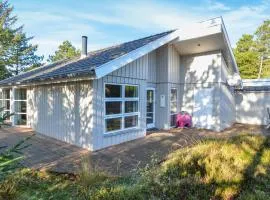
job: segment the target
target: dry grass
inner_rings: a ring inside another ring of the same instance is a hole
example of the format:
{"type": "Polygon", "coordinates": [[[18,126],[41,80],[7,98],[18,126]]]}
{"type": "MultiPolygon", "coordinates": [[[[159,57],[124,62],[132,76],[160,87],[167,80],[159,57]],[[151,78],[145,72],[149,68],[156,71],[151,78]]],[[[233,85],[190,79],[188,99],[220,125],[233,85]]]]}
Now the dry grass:
{"type": "Polygon", "coordinates": [[[10,193],[10,198],[19,199],[87,199],[101,200],[112,199],[119,200],[153,199],[240,199],[261,199],[265,200],[270,199],[270,138],[252,135],[242,135],[226,139],[211,139],[197,143],[192,146],[172,152],[163,163],[159,164],[155,159],[146,167],[129,176],[121,177],[112,177],[90,164],[89,160],[85,158],[82,164],[81,172],[77,178],[71,180],[69,176],[58,175],[28,170],[22,170],[16,173],[1,183],[0,195],[10,193]],[[4,184],[11,187],[4,188],[4,184]]]}

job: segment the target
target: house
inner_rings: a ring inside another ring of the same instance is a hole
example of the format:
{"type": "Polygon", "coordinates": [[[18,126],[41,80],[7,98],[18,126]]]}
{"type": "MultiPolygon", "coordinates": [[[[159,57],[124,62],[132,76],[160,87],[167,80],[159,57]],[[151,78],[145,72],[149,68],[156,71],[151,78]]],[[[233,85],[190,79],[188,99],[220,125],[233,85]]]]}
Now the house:
{"type": "Polygon", "coordinates": [[[10,119],[13,125],[23,125],[31,127],[37,132],[93,151],[113,145],[145,136],[148,128],[169,129],[174,126],[176,114],[180,111],[187,111],[192,115],[194,127],[211,129],[219,131],[231,126],[236,120],[234,89],[241,86],[241,80],[222,18],[219,17],[202,22],[190,27],[169,31],[99,50],[87,53],[87,37],[83,36],[82,57],[72,60],[65,60],[48,65],[1,81],[1,105],[6,107],[6,111],[17,113],[10,119]]]}

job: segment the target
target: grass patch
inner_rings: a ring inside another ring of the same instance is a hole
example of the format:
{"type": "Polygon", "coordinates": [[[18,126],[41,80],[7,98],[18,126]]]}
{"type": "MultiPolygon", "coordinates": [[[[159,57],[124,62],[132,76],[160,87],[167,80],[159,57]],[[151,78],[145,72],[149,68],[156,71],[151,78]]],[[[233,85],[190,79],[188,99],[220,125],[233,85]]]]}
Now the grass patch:
{"type": "Polygon", "coordinates": [[[164,162],[160,164],[155,160],[147,166],[128,176],[120,177],[113,177],[99,170],[92,167],[87,160],[83,162],[81,173],[75,177],[71,177],[68,175],[59,175],[42,172],[34,171],[27,169],[19,170],[14,174],[8,176],[5,180],[0,183],[0,197],[5,186],[10,184],[10,188],[13,192],[10,198],[19,199],[92,199],[97,200],[116,199],[131,200],[140,199],[248,199],[270,199],[270,138],[252,135],[242,135],[226,139],[214,139],[206,140],[188,148],[178,150],[170,154],[164,162]]]}

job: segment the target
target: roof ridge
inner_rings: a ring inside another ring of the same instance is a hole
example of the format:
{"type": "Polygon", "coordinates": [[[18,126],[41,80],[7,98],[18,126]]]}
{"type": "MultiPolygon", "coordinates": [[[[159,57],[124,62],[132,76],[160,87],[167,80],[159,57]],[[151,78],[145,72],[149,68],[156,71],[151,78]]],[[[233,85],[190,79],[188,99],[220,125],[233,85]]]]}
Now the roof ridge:
{"type": "Polygon", "coordinates": [[[115,44],[111,46],[106,47],[92,51],[88,52],[87,56],[84,58],[83,59],[87,58],[89,56],[94,55],[90,53],[98,53],[102,51],[103,51],[119,46],[129,43],[145,39],[150,38],[154,36],[155,36],[168,33],[172,32],[177,30],[178,29],[173,29],[171,30],[155,34],[152,34],[152,35],[140,38],[129,41],[116,44],[115,44]]]}

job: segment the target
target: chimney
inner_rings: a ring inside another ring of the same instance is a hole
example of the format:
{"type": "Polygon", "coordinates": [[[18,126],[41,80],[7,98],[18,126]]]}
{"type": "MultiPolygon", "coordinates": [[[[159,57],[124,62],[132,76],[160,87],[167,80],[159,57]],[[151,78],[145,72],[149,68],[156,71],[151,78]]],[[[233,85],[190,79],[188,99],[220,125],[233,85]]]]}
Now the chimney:
{"type": "Polygon", "coordinates": [[[81,58],[83,58],[87,56],[87,36],[82,36],[82,47],[81,54],[81,58]]]}

